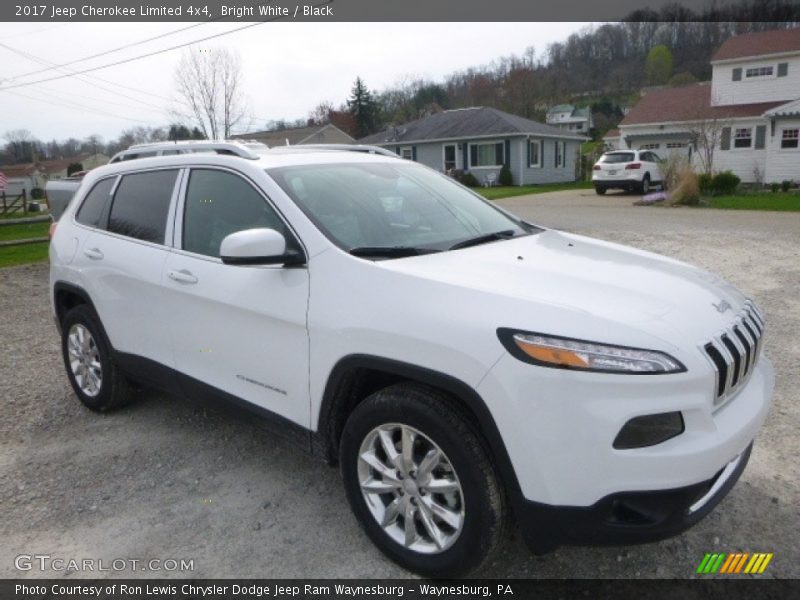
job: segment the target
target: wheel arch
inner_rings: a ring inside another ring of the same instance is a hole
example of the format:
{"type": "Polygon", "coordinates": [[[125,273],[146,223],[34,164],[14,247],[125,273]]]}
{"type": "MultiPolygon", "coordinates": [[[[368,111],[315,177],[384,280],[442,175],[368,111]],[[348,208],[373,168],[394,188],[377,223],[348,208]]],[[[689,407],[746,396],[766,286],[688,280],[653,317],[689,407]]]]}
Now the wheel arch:
{"type": "Polygon", "coordinates": [[[60,328],[65,316],[71,309],[80,304],[88,305],[96,314],[97,312],[91,298],[86,290],[78,286],[66,282],[58,281],[53,285],[53,299],[56,322],[59,328],[60,328]]]}
{"type": "Polygon", "coordinates": [[[405,381],[421,383],[445,392],[457,400],[457,405],[463,416],[468,420],[485,442],[513,505],[522,497],[520,487],[504,442],[488,406],[473,387],[450,375],[417,365],[375,356],[361,354],[346,356],[338,361],[329,374],[320,407],[317,429],[313,437],[313,452],[319,454],[330,464],[335,464],[338,459],[339,442],[346,420],[356,406],[373,392],[386,386],[405,381]]]}

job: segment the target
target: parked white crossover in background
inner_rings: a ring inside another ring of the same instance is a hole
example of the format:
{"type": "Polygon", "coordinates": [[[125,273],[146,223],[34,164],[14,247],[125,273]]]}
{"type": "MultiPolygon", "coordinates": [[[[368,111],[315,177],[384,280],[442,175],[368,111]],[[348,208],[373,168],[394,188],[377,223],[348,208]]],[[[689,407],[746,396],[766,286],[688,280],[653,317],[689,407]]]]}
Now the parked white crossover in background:
{"type": "Polygon", "coordinates": [[[677,534],[705,516],[733,486],[746,465],[754,439],[766,415],[774,383],[773,367],[762,351],[765,321],[752,301],[721,278],[670,258],[526,223],[432,169],[391,156],[336,150],[291,148],[255,152],[243,146],[231,155],[191,154],[144,158],[101,167],[88,174],[57,226],[50,249],[52,298],[67,374],[78,398],[92,410],[106,411],[136,398],[135,380],[201,401],[225,400],[248,407],[314,453],[341,468],[348,499],[361,526],[380,549],[403,566],[428,576],[466,573],[483,565],[503,538],[511,510],[530,548],[541,552],[563,544],[636,543],[677,534]]]}
{"type": "Polygon", "coordinates": [[[651,186],[663,183],[662,173],[659,165],[661,161],[660,157],[652,151],[646,150],[625,150],[604,153],[593,167],[592,182],[597,193],[602,195],[609,189],[622,189],[647,193],[651,186]]]}

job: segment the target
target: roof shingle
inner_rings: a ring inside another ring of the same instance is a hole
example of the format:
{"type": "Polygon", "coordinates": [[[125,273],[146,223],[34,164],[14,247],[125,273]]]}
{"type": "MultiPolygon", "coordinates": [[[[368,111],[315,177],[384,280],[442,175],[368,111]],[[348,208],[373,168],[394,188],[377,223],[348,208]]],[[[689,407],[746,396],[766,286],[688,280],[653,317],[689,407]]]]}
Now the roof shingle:
{"type": "Polygon", "coordinates": [[[472,107],[444,111],[359,139],[360,144],[381,144],[397,142],[464,138],[497,135],[523,135],[528,134],[567,138],[579,138],[560,129],[489,107],[472,107]]]}
{"type": "Polygon", "coordinates": [[[743,34],[731,38],[724,42],[712,57],[710,62],[741,58],[767,55],[788,52],[800,52],[800,28],[774,30],[743,34]]]}
{"type": "Polygon", "coordinates": [[[682,86],[653,90],[640,99],[621,122],[622,126],[656,123],[678,122],[705,119],[719,119],[758,116],[770,109],[785,103],[785,101],[733,105],[711,106],[711,86],[706,82],[682,86]]]}

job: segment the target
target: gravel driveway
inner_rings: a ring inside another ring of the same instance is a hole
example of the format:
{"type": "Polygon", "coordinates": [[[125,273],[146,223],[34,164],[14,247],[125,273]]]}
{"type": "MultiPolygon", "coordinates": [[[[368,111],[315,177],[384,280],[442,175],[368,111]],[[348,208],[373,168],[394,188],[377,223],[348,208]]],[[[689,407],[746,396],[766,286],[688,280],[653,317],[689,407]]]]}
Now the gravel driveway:
{"type": "MultiPolygon", "coordinates": [[[[264,432],[236,413],[210,412],[182,400],[150,392],[134,405],[108,415],[96,415],[81,407],[71,392],[60,361],[58,341],[47,303],[47,265],[0,269],[2,347],[0,393],[6,405],[0,413],[0,577],[67,575],[60,572],[16,571],[13,558],[21,554],[46,554],[61,558],[194,560],[194,570],[181,575],[195,577],[401,577],[409,574],[383,558],[360,531],[346,503],[338,472],[264,432]]],[[[800,354],[800,214],[645,207],[631,207],[632,196],[610,194],[601,199],[588,190],[506,199],[500,204],[536,223],[633,245],[685,260],[719,273],[757,299],[768,318],[767,350],[779,371],[774,404],[742,480],[710,516],[684,535],[659,543],[623,548],[564,548],[540,558],[530,555],[516,536],[486,575],[504,577],[691,577],[705,552],[759,551],[776,553],[765,577],[800,577],[798,489],[800,354]]],[[[137,572],[133,575],[170,576],[181,572],[137,572]]],[[[112,572],[86,572],[85,576],[109,576],[112,572]]]]}

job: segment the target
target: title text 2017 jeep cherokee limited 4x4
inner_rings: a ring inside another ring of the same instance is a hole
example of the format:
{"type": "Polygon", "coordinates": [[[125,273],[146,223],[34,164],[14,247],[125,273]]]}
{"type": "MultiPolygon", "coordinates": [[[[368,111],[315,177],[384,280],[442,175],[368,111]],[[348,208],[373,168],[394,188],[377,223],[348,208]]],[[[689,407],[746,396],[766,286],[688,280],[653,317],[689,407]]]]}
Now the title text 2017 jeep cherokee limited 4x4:
{"type": "Polygon", "coordinates": [[[675,260],[605,242],[545,229],[522,221],[433,170],[395,157],[315,148],[252,152],[243,147],[238,156],[193,154],[144,159],[97,168],[88,175],[56,228],[51,246],[52,300],[68,376],[79,399],[92,410],[107,411],[132,399],[132,379],[192,397],[232,399],[274,419],[327,461],[339,464],[352,510],[373,542],[396,562],[422,574],[458,574],[480,567],[501,539],[512,512],[529,546],[540,553],[561,544],[636,543],[674,535],[702,519],[732,487],[746,465],[754,439],[766,415],[774,382],[773,368],[762,352],[764,322],[757,307],[736,289],[715,276],[675,260]]]}

